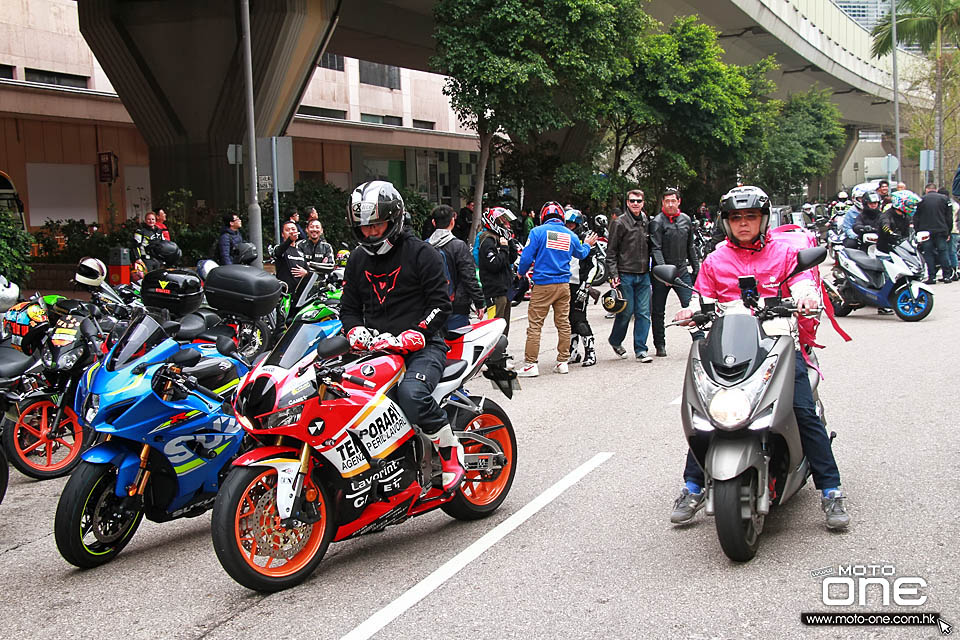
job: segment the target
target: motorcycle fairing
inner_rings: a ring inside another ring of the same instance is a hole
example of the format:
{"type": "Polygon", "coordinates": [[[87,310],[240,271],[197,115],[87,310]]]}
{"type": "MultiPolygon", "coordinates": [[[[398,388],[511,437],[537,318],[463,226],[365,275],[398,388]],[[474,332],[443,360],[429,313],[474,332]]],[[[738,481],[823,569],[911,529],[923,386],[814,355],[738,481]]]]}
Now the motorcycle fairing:
{"type": "Polygon", "coordinates": [[[694,344],[694,348],[699,350],[699,359],[712,380],[723,386],[731,386],[738,385],[754,374],[767,356],[774,341],[763,334],[756,319],[751,315],[743,313],[729,313],[718,318],[714,323],[706,339],[694,344]]]}

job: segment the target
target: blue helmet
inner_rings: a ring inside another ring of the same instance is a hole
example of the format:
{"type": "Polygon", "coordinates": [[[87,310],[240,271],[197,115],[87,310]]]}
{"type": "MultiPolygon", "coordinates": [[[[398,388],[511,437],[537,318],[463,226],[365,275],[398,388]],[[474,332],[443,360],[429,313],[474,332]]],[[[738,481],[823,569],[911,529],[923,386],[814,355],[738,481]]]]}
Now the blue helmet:
{"type": "Polygon", "coordinates": [[[568,224],[572,223],[579,227],[585,223],[585,219],[581,211],[576,209],[570,209],[565,212],[564,217],[564,222],[568,224]]]}

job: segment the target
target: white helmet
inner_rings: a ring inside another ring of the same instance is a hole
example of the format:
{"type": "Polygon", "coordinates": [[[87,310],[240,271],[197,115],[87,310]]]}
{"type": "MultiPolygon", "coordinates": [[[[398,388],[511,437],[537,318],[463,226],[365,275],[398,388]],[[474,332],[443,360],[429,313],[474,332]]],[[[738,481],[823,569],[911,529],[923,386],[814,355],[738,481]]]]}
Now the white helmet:
{"type": "Polygon", "coordinates": [[[846,191],[840,191],[837,195],[837,200],[842,201],[846,201],[849,197],[846,191]]]}
{"type": "Polygon", "coordinates": [[[855,203],[860,204],[863,196],[866,192],[866,191],[862,186],[858,185],[853,188],[852,193],[852,198],[855,203]]]}
{"type": "Polygon", "coordinates": [[[104,263],[98,259],[89,257],[85,257],[79,262],[74,278],[77,283],[93,287],[99,287],[103,283],[107,276],[107,269],[104,263]]]}
{"type": "Polygon", "coordinates": [[[219,264],[213,260],[205,259],[197,263],[197,272],[200,278],[205,281],[211,271],[219,266],[219,264]]]}
{"type": "Polygon", "coordinates": [[[4,276],[0,275],[0,312],[4,312],[17,303],[19,298],[19,287],[14,283],[8,281],[4,276]]]}

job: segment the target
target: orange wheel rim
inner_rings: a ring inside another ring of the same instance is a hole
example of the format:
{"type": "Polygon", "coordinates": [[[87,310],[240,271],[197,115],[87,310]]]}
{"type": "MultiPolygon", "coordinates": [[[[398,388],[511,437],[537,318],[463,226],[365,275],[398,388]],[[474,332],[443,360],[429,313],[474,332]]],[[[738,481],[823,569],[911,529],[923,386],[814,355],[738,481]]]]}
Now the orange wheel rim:
{"type": "Polygon", "coordinates": [[[51,422],[56,414],[57,406],[49,400],[42,400],[28,406],[20,415],[14,427],[13,438],[17,455],[28,466],[36,470],[51,472],[61,470],[71,465],[82,451],[83,439],[83,432],[76,415],[71,408],[64,408],[56,434],[51,431],[51,422]]]}
{"type": "MultiPolygon", "coordinates": [[[[483,480],[484,471],[467,471],[465,479],[459,490],[464,498],[473,504],[480,506],[484,506],[493,502],[500,496],[506,487],[512,472],[512,462],[514,458],[514,453],[509,431],[501,419],[491,414],[480,414],[469,423],[464,431],[468,432],[472,430],[487,429],[499,426],[501,427],[485,434],[486,437],[499,443],[506,461],[494,480],[483,480]]],[[[468,438],[462,439],[469,444],[464,444],[464,452],[475,454],[484,452],[485,446],[468,438]]]]}
{"type": "Polygon", "coordinates": [[[263,575],[276,578],[285,577],[300,571],[316,554],[324,539],[327,526],[327,506],[322,492],[318,491],[318,511],[324,517],[318,522],[295,529],[287,529],[280,524],[280,518],[277,513],[276,494],[277,472],[271,468],[257,475],[243,491],[235,515],[235,538],[241,555],[250,568],[263,575]]]}

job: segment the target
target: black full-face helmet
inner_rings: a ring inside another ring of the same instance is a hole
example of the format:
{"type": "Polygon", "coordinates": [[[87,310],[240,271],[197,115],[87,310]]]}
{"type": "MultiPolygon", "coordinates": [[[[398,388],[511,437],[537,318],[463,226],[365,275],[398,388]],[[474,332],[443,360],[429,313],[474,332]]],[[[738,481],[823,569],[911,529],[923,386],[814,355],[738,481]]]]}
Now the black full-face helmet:
{"type": "Polygon", "coordinates": [[[371,181],[360,185],[352,192],[347,212],[347,221],[354,236],[361,248],[371,255],[386,254],[391,250],[403,228],[404,222],[404,205],[402,197],[393,185],[386,181],[371,181]],[[387,228],[381,236],[365,237],[360,227],[387,222],[387,228]]]}
{"type": "Polygon", "coordinates": [[[862,196],[862,210],[879,211],[881,199],[876,191],[869,191],[862,196]]]}
{"type": "Polygon", "coordinates": [[[152,257],[167,267],[174,267],[178,265],[182,255],[181,250],[175,242],[167,240],[155,240],[150,242],[147,248],[147,253],[152,257]]]}
{"type": "Polygon", "coordinates": [[[757,209],[761,211],[762,215],[759,238],[764,238],[769,227],[770,211],[770,200],[767,194],[760,188],[753,186],[740,186],[732,189],[722,196],[720,203],[721,221],[726,237],[731,243],[739,244],[734,236],[728,219],[730,213],[740,210],[757,209]]]}

